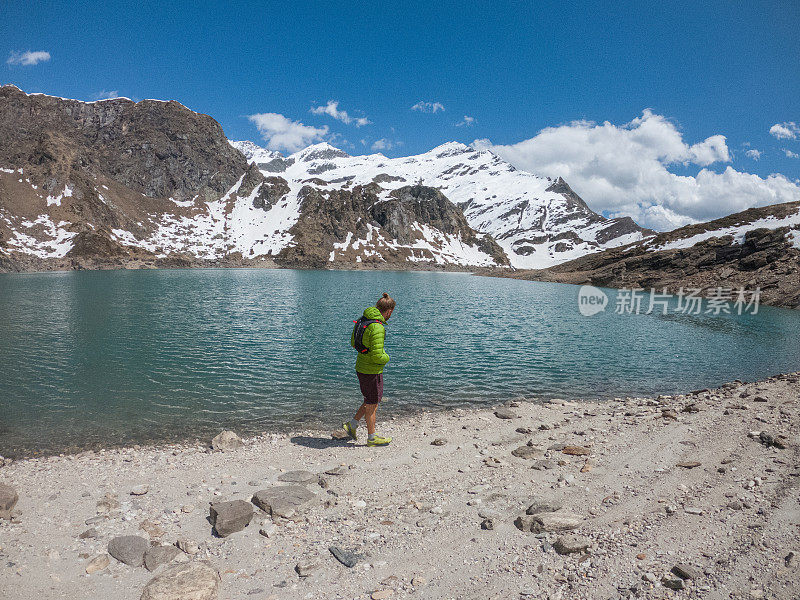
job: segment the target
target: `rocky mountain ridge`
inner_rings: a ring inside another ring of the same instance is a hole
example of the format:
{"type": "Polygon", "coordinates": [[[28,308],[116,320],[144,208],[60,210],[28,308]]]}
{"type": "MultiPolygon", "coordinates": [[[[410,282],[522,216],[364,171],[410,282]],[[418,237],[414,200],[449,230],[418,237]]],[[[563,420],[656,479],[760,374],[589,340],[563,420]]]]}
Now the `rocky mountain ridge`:
{"type": "Polygon", "coordinates": [[[791,308],[800,309],[800,202],[792,202],[747,210],[705,223],[686,226],[637,243],[586,256],[543,270],[519,271],[508,275],[517,278],[618,288],[666,289],[674,294],[680,289],[698,288],[708,295],[718,288],[760,290],[762,303],[791,308]]]}
{"type": "MultiPolygon", "coordinates": [[[[232,265],[351,266],[363,263],[381,267],[459,267],[508,265],[507,257],[488,235],[477,233],[467,224],[459,208],[434,189],[385,190],[376,184],[359,190],[340,190],[334,207],[328,190],[319,187],[321,182],[289,180],[251,163],[229,143],[218,123],[175,102],[148,100],[137,102],[122,98],[89,103],[24,92],[13,86],[2,86],[0,96],[0,270],[21,270],[150,266],[232,265]],[[336,247],[355,232],[375,235],[380,247],[371,257],[335,252],[336,247]],[[352,231],[341,227],[344,222],[352,224],[352,231]]],[[[325,149],[305,153],[309,160],[324,159],[338,154],[325,149]]],[[[281,166],[293,162],[275,155],[281,166]]]]}

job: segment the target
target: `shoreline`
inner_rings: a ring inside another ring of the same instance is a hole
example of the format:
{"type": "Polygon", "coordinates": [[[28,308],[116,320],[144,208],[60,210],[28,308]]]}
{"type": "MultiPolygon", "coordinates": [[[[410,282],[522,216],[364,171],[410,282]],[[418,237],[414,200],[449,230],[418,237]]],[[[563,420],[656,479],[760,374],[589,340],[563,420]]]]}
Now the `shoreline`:
{"type": "Polygon", "coordinates": [[[800,587],[800,371],[749,383],[735,382],[692,393],[596,402],[510,400],[502,407],[425,412],[382,422],[378,430],[396,438],[389,448],[366,448],[362,439],[354,445],[311,430],[255,436],[225,451],[211,451],[205,443],[132,447],[18,460],[0,469],[0,483],[13,486],[19,496],[12,521],[0,519],[0,589],[16,589],[16,600],[46,597],[138,599],[155,575],[164,583],[176,569],[212,569],[207,599],[406,598],[485,600],[492,598],[765,598],[796,600],[800,587]],[[210,502],[235,501],[256,511],[247,528],[216,538],[207,519],[210,502]],[[111,540],[134,535],[171,565],[148,570],[107,556],[111,540]],[[288,510],[263,511],[249,503],[258,490],[274,491],[288,484],[301,487],[310,499],[288,510]],[[352,569],[333,558],[329,546],[357,555],[352,569]]]}
{"type": "MultiPolygon", "coordinates": [[[[207,432],[206,438],[201,435],[179,436],[175,439],[128,441],[117,444],[99,443],[83,447],[66,447],[59,450],[15,455],[7,450],[0,452],[0,468],[3,464],[3,459],[14,461],[47,459],[53,457],[67,457],[111,451],[137,450],[170,451],[176,447],[205,445],[210,447],[209,442],[214,433],[207,432]]],[[[423,414],[445,414],[457,411],[466,411],[470,412],[492,410],[503,403],[497,399],[452,405],[430,404],[400,408],[394,413],[394,402],[390,399],[383,401],[391,407],[384,407],[382,412],[384,421],[412,422],[423,414]]],[[[618,396],[610,393],[606,396],[574,397],[567,394],[553,394],[528,395],[533,403],[546,404],[555,399],[578,404],[599,404],[623,400],[627,398],[649,398],[651,394],[618,396]]],[[[295,427],[288,435],[314,434],[323,436],[329,433],[329,422],[311,422],[305,427],[295,427]]],[[[236,429],[243,439],[256,440],[276,435],[287,435],[276,426],[275,430],[267,429],[253,430],[245,428],[236,429]]],[[[671,390],[660,395],[689,396],[713,388],[700,388],[691,391],[671,390]]],[[[791,372],[771,374],[762,379],[751,381],[734,380],[743,385],[754,384],[774,378],[794,374],[791,372]]],[[[223,431],[218,426],[213,432],[223,431]]],[[[728,383],[723,381],[720,385],[728,383]]]]}

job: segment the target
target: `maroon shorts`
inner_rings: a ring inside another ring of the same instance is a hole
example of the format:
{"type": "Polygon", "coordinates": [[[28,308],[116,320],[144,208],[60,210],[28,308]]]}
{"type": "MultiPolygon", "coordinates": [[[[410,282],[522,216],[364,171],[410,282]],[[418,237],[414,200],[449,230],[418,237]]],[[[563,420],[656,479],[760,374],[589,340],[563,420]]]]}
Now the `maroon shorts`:
{"type": "Polygon", "coordinates": [[[357,374],[361,391],[364,397],[364,402],[367,404],[378,404],[382,398],[383,390],[383,374],[365,374],[357,371],[357,374]]]}

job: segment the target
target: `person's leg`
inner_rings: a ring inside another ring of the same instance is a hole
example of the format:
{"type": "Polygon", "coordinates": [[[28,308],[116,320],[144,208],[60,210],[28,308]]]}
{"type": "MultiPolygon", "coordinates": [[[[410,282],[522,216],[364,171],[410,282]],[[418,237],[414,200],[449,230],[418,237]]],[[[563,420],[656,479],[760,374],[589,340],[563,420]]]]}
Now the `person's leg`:
{"type": "Polygon", "coordinates": [[[356,413],[354,417],[354,421],[358,422],[359,421],[365,416],[367,408],[365,407],[369,406],[365,403],[362,403],[362,404],[356,413]]]}
{"type": "Polygon", "coordinates": [[[378,405],[377,403],[369,404],[365,404],[361,407],[365,409],[365,415],[368,433],[370,436],[374,435],[376,427],[376,413],[378,405]]]}

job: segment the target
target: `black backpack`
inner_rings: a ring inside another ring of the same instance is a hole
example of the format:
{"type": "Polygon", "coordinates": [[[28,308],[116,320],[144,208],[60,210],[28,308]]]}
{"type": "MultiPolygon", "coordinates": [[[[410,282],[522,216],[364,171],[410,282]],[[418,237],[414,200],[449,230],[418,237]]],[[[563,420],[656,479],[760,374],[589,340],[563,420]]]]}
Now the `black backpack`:
{"type": "Polygon", "coordinates": [[[355,325],[353,330],[354,348],[361,354],[369,352],[369,348],[363,345],[363,340],[364,332],[368,326],[374,323],[382,323],[382,321],[374,319],[368,319],[363,316],[359,320],[353,321],[355,325]]]}

